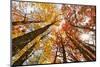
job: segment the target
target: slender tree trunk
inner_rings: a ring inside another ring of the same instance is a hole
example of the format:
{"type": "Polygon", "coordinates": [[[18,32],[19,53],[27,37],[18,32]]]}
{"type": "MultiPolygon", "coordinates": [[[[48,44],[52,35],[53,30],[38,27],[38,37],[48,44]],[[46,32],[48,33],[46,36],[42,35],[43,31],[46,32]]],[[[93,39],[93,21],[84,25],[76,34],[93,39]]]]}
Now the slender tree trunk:
{"type": "Polygon", "coordinates": [[[56,63],[57,56],[58,48],[57,46],[57,49],[55,57],[53,63],[56,63]]]}
{"type": "MultiPolygon", "coordinates": [[[[18,60],[13,63],[14,67],[16,65],[20,65],[31,56],[28,56],[32,51],[36,44],[35,42],[34,44],[21,56],[19,59],[16,59],[18,60]]],[[[40,39],[42,39],[46,36],[44,34],[40,39]]],[[[47,32],[47,34],[48,34],[48,33],[47,32]]],[[[39,58],[38,57],[38,59],[39,59],[39,58]]],[[[37,60],[37,62],[38,62],[38,61],[37,60]]]]}
{"type": "Polygon", "coordinates": [[[66,51],[68,54],[73,60],[74,61],[78,61],[78,59],[74,56],[73,55],[71,51],[67,50],[66,51]]]}
{"type": "Polygon", "coordinates": [[[42,20],[33,20],[31,21],[18,21],[12,22],[12,24],[13,26],[20,25],[28,24],[32,23],[36,23],[45,22],[42,20]]]}
{"type": "Polygon", "coordinates": [[[71,26],[81,29],[85,29],[95,32],[96,30],[92,28],[88,27],[80,26],[75,25],[70,23],[71,26]]]}
{"type": "MultiPolygon", "coordinates": [[[[91,48],[84,43],[78,39],[77,39],[87,50],[88,48],[88,52],[89,51],[95,55],[96,55],[96,51],[91,48]]],[[[93,59],[95,59],[94,57],[93,59]]]]}
{"type": "Polygon", "coordinates": [[[64,63],[68,62],[66,60],[66,52],[63,44],[62,43],[63,55],[63,63],[64,63]]]}
{"type": "Polygon", "coordinates": [[[36,44],[32,44],[34,45],[28,49],[19,59],[16,59],[18,60],[14,62],[12,66],[21,65],[22,65],[23,62],[27,59],[28,59],[28,55],[32,52],[33,49],[36,44]]]}
{"type": "Polygon", "coordinates": [[[66,52],[64,46],[64,44],[61,36],[61,44],[63,52],[62,51],[63,55],[63,63],[64,63],[68,62],[66,60],[66,52]]]}
{"type": "Polygon", "coordinates": [[[20,36],[16,38],[15,37],[12,41],[12,56],[13,56],[18,53],[21,49],[34,39],[39,35],[46,31],[52,24],[53,26],[53,23],[50,24],[44,27],[39,29],[26,34],[22,36],[20,36]]]}
{"type": "Polygon", "coordinates": [[[78,42],[74,37],[72,37],[67,33],[66,32],[67,35],[73,43],[80,51],[81,52],[83,53],[81,54],[85,55],[83,56],[89,60],[87,61],[95,60],[95,55],[85,47],[84,46],[83,44],[78,42]],[[92,59],[91,60],[91,58],[92,58],[92,59]]]}

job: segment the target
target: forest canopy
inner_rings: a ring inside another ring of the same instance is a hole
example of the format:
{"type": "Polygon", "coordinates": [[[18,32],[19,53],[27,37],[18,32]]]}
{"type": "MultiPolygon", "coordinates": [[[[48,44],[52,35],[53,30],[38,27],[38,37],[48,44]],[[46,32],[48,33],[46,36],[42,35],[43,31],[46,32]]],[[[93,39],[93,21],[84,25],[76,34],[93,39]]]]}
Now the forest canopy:
{"type": "Polygon", "coordinates": [[[84,5],[68,4],[64,4],[48,3],[30,2],[24,1],[22,2],[12,1],[11,13],[12,25],[12,29],[11,33],[12,37],[12,65],[21,65],[40,64],[45,64],[64,63],[70,62],[89,61],[95,61],[96,59],[96,41],[95,43],[96,35],[96,7],[91,5],[84,5]]]}

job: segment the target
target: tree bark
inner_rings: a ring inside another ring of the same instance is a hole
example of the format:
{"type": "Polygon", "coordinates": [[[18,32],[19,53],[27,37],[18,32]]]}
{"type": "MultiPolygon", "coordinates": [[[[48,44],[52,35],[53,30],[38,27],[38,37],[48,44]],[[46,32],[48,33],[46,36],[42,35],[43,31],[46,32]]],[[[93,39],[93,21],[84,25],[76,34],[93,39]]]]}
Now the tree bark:
{"type": "Polygon", "coordinates": [[[13,56],[25,46],[39,35],[46,31],[52,24],[53,26],[53,23],[50,24],[44,27],[39,29],[26,34],[22,36],[16,37],[18,38],[14,38],[12,41],[12,56],[13,56]]]}
{"type": "Polygon", "coordinates": [[[75,38],[73,38],[67,33],[66,32],[67,35],[73,43],[80,51],[81,53],[82,51],[82,55],[83,54],[86,59],[87,57],[87,61],[90,61],[93,60],[91,61],[95,60],[95,54],[94,54],[85,47],[84,46],[83,44],[78,42],[75,38]]]}
{"type": "MultiPolygon", "coordinates": [[[[23,55],[18,59],[16,60],[18,61],[14,61],[16,62],[12,64],[15,66],[18,65],[22,65],[23,62],[28,59],[28,58],[32,55],[28,56],[32,51],[35,45],[36,45],[36,41],[23,55]]],[[[40,40],[44,38],[45,35],[43,35],[40,39],[40,40]]],[[[48,33],[47,32],[47,34],[48,34],[48,33]]],[[[37,62],[38,62],[38,61],[37,60],[37,62]]]]}
{"type": "Polygon", "coordinates": [[[62,43],[63,55],[63,63],[64,63],[68,62],[66,60],[66,52],[63,44],[62,43]]]}
{"type": "Polygon", "coordinates": [[[57,49],[55,57],[53,63],[56,63],[57,56],[58,46],[57,49]]]}
{"type": "Polygon", "coordinates": [[[45,22],[41,20],[33,20],[31,21],[16,21],[12,22],[13,27],[14,26],[17,25],[21,25],[33,23],[36,23],[45,22]]]}
{"type": "Polygon", "coordinates": [[[63,40],[62,39],[62,35],[61,37],[61,44],[63,52],[62,51],[63,55],[63,63],[64,63],[68,62],[66,60],[66,52],[64,46],[63,40]]]}
{"type": "Polygon", "coordinates": [[[18,60],[14,62],[12,66],[15,66],[22,65],[23,62],[27,59],[28,59],[28,55],[32,52],[33,49],[36,44],[32,44],[34,45],[28,49],[18,60]]]}

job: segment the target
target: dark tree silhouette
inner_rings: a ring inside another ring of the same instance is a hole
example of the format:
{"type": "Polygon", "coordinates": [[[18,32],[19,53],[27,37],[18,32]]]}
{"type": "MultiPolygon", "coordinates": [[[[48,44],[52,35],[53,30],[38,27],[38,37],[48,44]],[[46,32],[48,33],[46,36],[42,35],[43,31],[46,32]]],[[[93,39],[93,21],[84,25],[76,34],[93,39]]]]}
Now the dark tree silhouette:
{"type": "Polygon", "coordinates": [[[19,51],[30,42],[33,40],[35,39],[33,38],[35,38],[39,35],[46,31],[50,26],[54,24],[55,23],[52,23],[44,27],[39,29],[26,34],[22,36],[20,36],[16,38],[15,37],[12,41],[12,52],[13,50],[12,55],[13,57],[17,52],[18,54],[18,50],[19,51]]]}

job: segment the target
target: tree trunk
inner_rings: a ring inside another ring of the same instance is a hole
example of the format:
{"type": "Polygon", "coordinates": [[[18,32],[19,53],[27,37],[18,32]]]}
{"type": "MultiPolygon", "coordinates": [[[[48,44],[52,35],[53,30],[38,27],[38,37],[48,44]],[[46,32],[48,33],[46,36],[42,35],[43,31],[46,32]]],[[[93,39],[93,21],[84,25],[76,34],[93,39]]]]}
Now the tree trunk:
{"type": "MultiPolygon", "coordinates": [[[[36,44],[37,43],[34,43],[22,56],[18,59],[16,59],[18,60],[13,63],[14,66],[19,65],[23,65],[21,64],[31,56],[28,56],[32,51],[34,47],[36,44]]],[[[44,35],[39,39],[41,39],[46,35],[44,35]]],[[[47,32],[47,34],[48,34],[48,33],[47,32]]],[[[38,61],[37,60],[37,62],[38,62],[38,61]]]]}
{"type": "Polygon", "coordinates": [[[43,20],[33,20],[31,21],[18,21],[12,22],[13,27],[14,26],[17,25],[21,25],[33,23],[37,23],[44,22],[43,20]]]}
{"type": "Polygon", "coordinates": [[[68,62],[66,60],[66,52],[64,46],[64,44],[61,36],[61,44],[63,52],[62,51],[63,55],[63,63],[64,63],[68,62]]]}
{"type": "Polygon", "coordinates": [[[25,46],[39,35],[46,31],[52,24],[53,26],[53,23],[50,24],[44,27],[39,29],[26,34],[22,36],[20,36],[16,38],[15,37],[12,41],[12,56],[13,56],[17,53],[25,46]]]}
{"type": "Polygon", "coordinates": [[[66,60],[66,52],[63,44],[62,43],[63,55],[63,63],[64,63],[68,62],[66,60]]]}
{"type": "Polygon", "coordinates": [[[18,60],[14,62],[12,66],[22,65],[23,62],[27,59],[28,59],[28,55],[32,52],[33,49],[36,44],[32,44],[34,45],[28,49],[19,59],[16,59],[18,60]]]}
{"type": "Polygon", "coordinates": [[[67,33],[66,32],[67,35],[73,43],[80,51],[81,53],[82,51],[82,55],[83,53],[84,57],[88,59],[88,61],[90,61],[93,60],[91,61],[95,60],[95,55],[85,47],[84,46],[83,44],[78,42],[74,37],[72,37],[67,33]]]}
{"type": "Polygon", "coordinates": [[[55,57],[53,63],[56,63],[57,56],[58,48],[57,46],[57,49],[55,57]]]}

